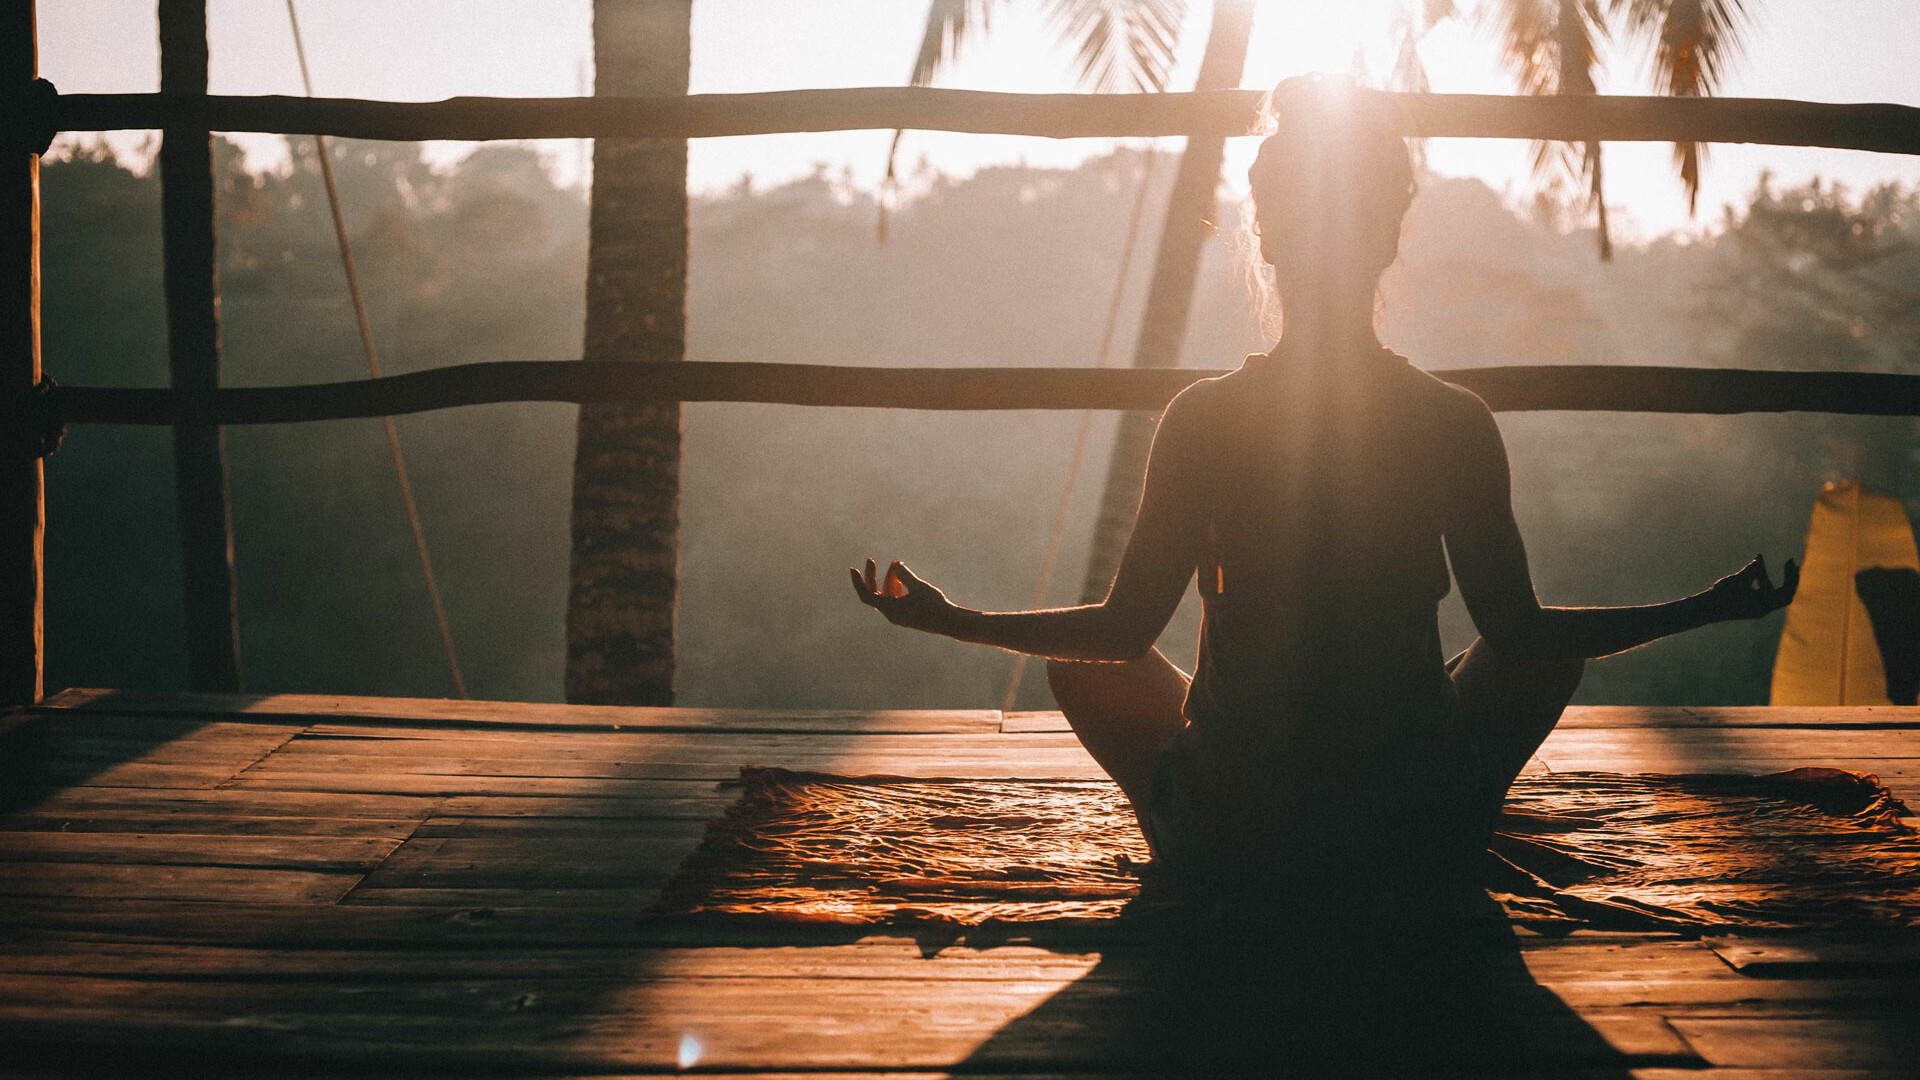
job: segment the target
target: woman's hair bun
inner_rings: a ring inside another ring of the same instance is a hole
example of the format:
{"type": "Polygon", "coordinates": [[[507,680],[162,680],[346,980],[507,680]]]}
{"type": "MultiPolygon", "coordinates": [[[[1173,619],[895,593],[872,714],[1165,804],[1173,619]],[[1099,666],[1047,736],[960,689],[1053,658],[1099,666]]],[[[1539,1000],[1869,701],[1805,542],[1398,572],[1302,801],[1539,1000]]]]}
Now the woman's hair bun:
{"type": "Polygon", "coordinates": [[[1248,175],[1255,199],[1290,179],[1337,179],[1349,195],[1373,193],[1378,201],[1366,200],[1369,212],[1392,212],[1396,220],[1412,199],[1415,184],[1411,158],[1402,133],[1408,128],[1391,97],[1366,90],[1350,77],[1312,73],[1279,82],[1263,102],[1259,131],[1268,134],[1248,175]]]}

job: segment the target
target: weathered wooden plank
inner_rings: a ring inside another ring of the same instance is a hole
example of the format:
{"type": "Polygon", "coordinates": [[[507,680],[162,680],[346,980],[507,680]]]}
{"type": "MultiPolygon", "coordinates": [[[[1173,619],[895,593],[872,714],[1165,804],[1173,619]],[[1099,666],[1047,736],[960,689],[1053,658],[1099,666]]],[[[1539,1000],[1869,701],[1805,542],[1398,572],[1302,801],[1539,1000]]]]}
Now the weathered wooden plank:
{"type": "Polygon", "coordinates": [[[420,827],[416,821],[357,818],[247,817],[227,814],[119,812],[87,815],[20,813],[0,817],[0,832],[79,834],[213,834],[232,837],[329,837],[403,840],[420,827]]]}
{"type": "Polygon", "coordinates": [[[0,896],[30,896],[87,898],[125,898],[215,901],[332,903],[340,899],[362,877],[359,871],[340,872],[146,864],[113,865],[49,862],[0,862],[0,896]]]}
{"type": "Polygon", "coordinates": [[[625,786],[633,793],[629,797],[609,798],[584,797],[456,796],[443,799],[436,816],[447,819],[562,819],[646,819],[661,818],[706,819],[738,798],[738,790],[707,781],[665,781],[634,782],[625,786]]]}
{"type": "Polygon", "coordinates": [[[696,781],[712,783],[737,776],[738,768],[710,765],[705,767],[665,766],[652,770],[655,775],[635,778],[563,778],[511,776],[418,775],[399,773],[356,775],[351,772],[321,773],[298,770],[254,770],[230,782],[231,790],[352,795],[369,794],[398,794],[429,798],[499,797],[532,798],[549,801],[577,798],[599,805],[642,796],[660,781],[696,781]]]}
{"type": "Polygon", "coordinates": [[[8,731],[0,741],[9,757],[17,761],[68,765],[107,764],[138,761],[151,764],[228,765],[237,770],[266,755],[299,731],[299,726],[238,724],[167,718],[87,716],[74,723],[42,714],[28,714],[26,722],[8,731]]]}
{"type": "Polygon", "coordinates": [[[674,836],[640,835],[547,836],[530,841],[523,837],[413,839],[401,845],[363,882],[360,888],[602,888],[662,885],[699,841],[702,828],[693,822],[674,836]]]}
{"type": "Polygon", "coordinates": [[[1833,757],[1920,758],[1920,729],[1873,729],[1768,728],[1734,729],[1671,728],[1667,729],[1556,729],[1542,749],[1562,753],[1644,751],[1672,754],[1697,753],[1704,755],[1722,754],[1732,757],[1815,753],[1833,757]]]}
{"type": "Polygon", "coordinates": [[[1751,1068],[1862,1069],[1911,1069],[1920,1057],[1920,1024],[1916,1024],[1912,1008],[1895,1012],[1838,1016],[1705,1017],[1675,1016],[1670,1022],[1707,1061],[1715,1065],[1751,1068]]]}
{"type": "Polygon", "coordinates": [[[281,753],[337,753],[371,757],[460,756],[496,758],[617,760],[645,756],[661,757],[691,751],[711,757],[715,752],[777,754],[789,750],[817,754],[847,750],[900,750],[923,752],[946,749],[1007,747],[1072,748],[1080,744],[1071,734],[1034,734],[1013,736],[945,733],[903,734],[687,732],[531,732],[522,730],[477,732],[469,729],[377,728],[368,733],[317,725],[288,741],[281,753]]]}
{"type": "MultiPolygon", "coordinates": [[[[1920,728],[1920,706],[1771,707],[1767,706],[1664,707],[1575,705],[1567,708],[1556,730],[1670,728],[1787,728],[1848,729],[1920,728]]],[[[1063,715],[1056,711],[1006,712],[1000,729],[1008,734],[1067,732],[1071,730],[1063,715]]]]}
{"type": "Polygon", "coordinates": [[[1920,706],[1820,706],[1798,707],[1755,706],[1668,707],[1575,705],[1567,709],[1559,725],[1561,729],[1605,728],[1822,728],[1829,729],[1920,728],[1920,706]]]}
{"type": "Polygon", "coordinates": [[[1769,939],[1733,938],[1709,942],[1711,949],[1722,961],[1744,974],[1772,979],[1800,979],[1869,974],[1882,977],[1906,977],[1920,972],[1920,939],[1911,933],[1864,932],[1843,936],[1828,934],[1769,939]]]}
{"type": "Polygon", "coordinates": [[[656,809],[660,804],[648,806],[649,814],[620,818],[537,817],[503,817],[433,818],[418,826],[411,834],[415,839],[460,838],[539,844],[542,837],[605,838],[620,839],[641,837],[698,839],[704,832],[705,822],[719,815],[730,800],[723,798],[704,804],[699,811],[685,810],[673,804],[665,804],[667,810],[656,809]]]}
{"type": "Polygon", "coordinates": [[[1694,754],[1663,752],[1598,751],[1585,753],[1566,753],[1545,747],[1538,756],[1553,773],[1593,772],[1679,775],[1709,773],[1759,775],[1808,766],[1831,768],[1878,776],[1887,786],[1895,788],[1920,775],[1920,760],[1895,758],[1832,756],[1803,752],[1694,754]]]}
{"type": "MultiPolygon", "coordinates": [[[[1141,1028],[1141,994],[1121,984],[1072,980],[825,979],[803,982],[744,978],[647,980],[619,983],[507,980],[471,983],[278,983],[233,985],[16,975],[0,977],[0,1033],[43,1043],[78,1025],[123,1045],[164,1045],[156,1036],[192,1037],[201,1049],[313,1055],[453,1055],[485,1053],[494,1066],[663,1069],[677,1066],[682,1036],[692,1033],[700,1042],[699,1064],[714,1068],[1023,1068],[1132,1068],[1175,1051],[1197,1065],[1216,1055],[1245,1066],[1272,1050],[1286,1018],[1261,1017],[1261,1029],[1236,1032],[1248,1045],[1166,1046],[1163,1032],[1141,1028]],[[115,1030],[129,1015],[147,1021],[140,1030],[115,1030]]],[[[1462,1064],[1584,1064],[1699,1061],[1687,1046],[1654,1012],[1618,1011],[1577,1017],[1554,1002],[1522,997],[1493,1027],[1500,1040],[1480,1031],[1436,1032],[1444,1061],[1462,1064]]]]}
{"type": "MultiPolygon", "coordinates": [[[[19,896],[0,906],[0,926],[9,938],[50,937],[184,944],[195,943],[275,947],[352,949],[378,947],[414,948],[443,944],[495,947],[540,945],[608,947],[694,940],[687,935],[635,920],[608,920],[604,913],[567,906],[528,906],[531,898],[519,896],[520,903],[464,904],[446,895],[438,906],[345,906],[294,899],[248,903],[217,899],[188,903],[146,898],[90,896],[83,905],[63,898],[19,896]]],[[[723,942],[740,938],[716,933],[698,938],[723,942]]]]}
{"type": "Polygon", "coordinates": [[[11,942],[0,950],[0,971],[21,974],[60,974],[109,978],[215,979],[259,981],[374,980],[400,979],[438,981],[496,978],[630,981],[634,979],[719,978],[806,981],[822,979],[1039,980],[1060,983],[1086,977],[1099,978],[1100,953],[1066,953],[1026,945],[982,950],[955,947],[930,957],[920,947],[900,940],[848,945],[696,948],[508,948],[480,950],[401,948],[323,949],[278,949],[129,942],[104,942],[39,939],[11,942]]]}
{"type": "Polygon", "coordinates": [[[1911,1071],[1813,1068],[1778,1069],[1718,1068],[1708,1067],[1687,1069],[1663,1068],[1632,1069],[1629,1074],[1635,1080],[1897,1080],[1912,1076],[1911,1071]]]}
{"type": "Polygon", "coordinates": [[[1531,975],[1542,982],[1580,980],[1613,981],[1632,978],[1700,979],[1734,974],[1712,950],[1699,941],[1679,940],[1595,942],[1561,939],[1537,939],[1521,943],[1521,954],[1531,975]]]}
{"type": "Polygon", "coordinates": [[[341,905],[411,906],[444,909],[451,905],[480,909],[537,906],[547,910],[592,911],[607,919],[606,911],[618,911],[623,918],[637,917],[656,904],[662,890],[656,885],[588,885],[574,888],[521,885],[494,887],[477,884],[469,887],[455,886],[416,887],[410,886],[356,888],[339,901],[341,905]]]}
{"type": "Polygon", "coordinates": [[[93,832],[34,832],[0,830],[0,863],[80,863],[205,866],[343,871],[367,871],[402,845],[398,839],[314,836],[257,836],[217,834],[93,832]]]}
{"type": "Polygon", "coordinates": [[[117,763],[29,759],[9,770],[11,780],[21,788],[86,785],[95,788],[186,789],[211,789],[232,778],[246,768],[246,763],[219,763],[203,765],[175,764],[152,764],[141,761],[117,763]]]}
{"type": "Polygon", "coordinates": [[[1873,978],[1841,979],[1750,979],[1728,971],[1719,977],[1679,980],[1649,978],[1608,981],[1588,980],[1542,983],[1564,1004],[1582,1013],[1593,1010],[1650,1009],[1670,1018],[1699,1015],[1768,1017],[1788,1013],[1849,1014],[1854,1012],[1920,1008],[1920,981],[1873,978]]]}
{"type": "Polygon", "coordinates": [[[914,732],[998,732],[999,710],[756,710],[574,705],[538,703],[290,694],[263,695],[195,694],[72,688],[44,699],[39,708],[52,712],[108,712],[135,714],[327,719],[339,722],[354,718],[385,722],[485,727],[499,726],[593,730],[654,730],[821,733],[914,732]]]}
{"type": "Polygon", "coordinates": [[[848,774],[877,774],[928,778],[961,777],[1051,779],[1102,779],[1106,775],[1086,754],[1060,752],[1058,756],[1027,753],[906,756],[895,755],[756,758],[651,763],[624,763],[606,770],[620,775],[559,777],[514,775],[514,770],[455,772],[357,772],[344,762],[331,765],[339,771],[325,771],[304,760],[299,768],[254,768],[231,781],[230,786],[242,789],[352,793],[396,793],[429,796],[571,796],[603,798],[639,795],[652,783],[664,780],[720,782],[737,778],[741,766],[773,766],[848,774]]]}
{"type": "Polygon", "coordinates": [[[306,721],[290,721],[284,718],[221,717],[217,715],[182,712],[173,714],[118,713],[103,711],[53,710],[37,707],[20,713],[32,725],[30,730],[49,740],[83,740],[87,739],[143,741],[156,744],[186,738],[217,739],[222,736],[243,739],[259,737],[263,731],[280,730],[291,735],[307,727],[306,721]]]}
{"type": "Polygon", "coordinates": [[[628,760],[441,756],[409,756],[401,759],[300,750],[278,754],[239,775],[248,780],[302,773],[327,774],[353,771],[421,777],[442,775],[512,777],[669,779],[688,775],[721,779],[737,778],[742,765],[776,765],[797,769],[859,774],[889,771],[886,763],[910,763],[915,775],[938,775],[927,771],[947,762],[961,763],[996,762],[1009,769],[1020,768],[1028,776],[1052,775],[1035,768],[1055,763],[1081,765],[1092,760],[1079,748],[1020,751],[926,749],[819,752],[758,748],[729,753],[726,747],[664,750],[656,754],[639,754],[628,760]]]}
{"type": "MultiPolygon", "coordinates": [[[[917,946],[901,943],[754,948],[517,948],[469,950],[403,948],[275,949],[127,942],[30,939],[11,942],[0,954],[0,972],[119,979],[246,981],[250,982],[530,980],[599,981],[632,985],[669,979],[748,979],[805,983],[828,979],[873,980],[1103,982],[1124,986],[1143,981],[1138,964],[1116,963],[1098,953],[1067,953],[1018,945],[984,950],[951,947],[930,958],[917,946]]],[[[1916,985],[1911,981],[1863,979],[1747,979],[1722,966],[1717,974],[1694,974],[1676,978],[1654,966],[1630,979],[1609,979],[1572,972],[1565,979],[1541,980],[1560,1000],[1578,1010],[1617,1010],[1632,1006],[1678,1006],[1685,1010],[1778,1010],[1782,1005],[1830,1013],[1837,1007],[1882,1007],[1915,1001],[1916,985]]]]}
{"type": "Polygon", "coordinates": [[[292,792],[222,788],[194,790],[79,786],[50,793],[25,810],[39,815],[111,815],[123,813],[231,815],[236,818],[361,818],[394,821],[419,821],[431,816],[442,803],[440,798],[381,793],[292,792]]]}

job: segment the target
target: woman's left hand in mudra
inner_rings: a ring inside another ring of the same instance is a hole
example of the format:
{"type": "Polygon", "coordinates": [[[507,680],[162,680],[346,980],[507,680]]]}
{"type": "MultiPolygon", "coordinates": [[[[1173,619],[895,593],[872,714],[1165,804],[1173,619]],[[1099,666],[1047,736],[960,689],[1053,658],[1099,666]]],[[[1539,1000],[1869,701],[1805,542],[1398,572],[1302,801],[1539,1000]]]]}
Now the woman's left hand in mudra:
{"type": "Polygon", "coordinates": [[[1715,617],[1726,620],[1760,618],[1788,605],[1795,595],[1799,581],[1799,567],[1793,558],[1786,560],[1782,582],[1776,587],[1768,574],[1763,557],[1757,556],[1741,570],[1717,581],[1707,592],[1715,617]]]}
{"type": "Polygon", "coordinates": [[[937,633],[947,625],[954,606],[938,588],[918,578],[901,561],[893,561],[883,577],[878,574],[875,560],[867,559],[864,571],[850,568],[853,586],[861,601],[877,610],[892,624],[937,633]]]}

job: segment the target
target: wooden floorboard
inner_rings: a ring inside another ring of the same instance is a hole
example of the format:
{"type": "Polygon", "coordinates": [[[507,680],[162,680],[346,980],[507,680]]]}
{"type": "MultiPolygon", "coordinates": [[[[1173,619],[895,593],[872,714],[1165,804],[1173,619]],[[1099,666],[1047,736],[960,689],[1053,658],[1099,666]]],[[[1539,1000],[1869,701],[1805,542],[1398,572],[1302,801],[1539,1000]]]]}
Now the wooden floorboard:
{"type": "MultiPolygon", "coordinates": [[[[12,799],[0,819],[0,1045],[0,1079],[172,1069],[276,1075],[292,1064],[313,1075],[612,1075],[698,1068],[738,1076],[808,1075],[1131,1076],[1265,1071],[1274,1046],[1342,1047],[1350,1062],[1368,1060],[1368,1030],[1393,1030],[1395,1017],[1335,1016],[1331,1031],[1287,1031],[1283,1008],[1256,1024],[1188,1016],[1177,1030],[1196,1042],[1186,1057],[1165,1057],[1164,976],[1143,944],[1123,935],[1047,937],[1012,945],[950,931],[907,937],[833,926],[691,925],[643,918],[659,889],[736,792],[725,784],[750,765],[913,776],[1098,777],[1058,714],[966,710],[864,713],[605,708],[301,695],[235,696],[68,691],[3,725],[0,752],[12,799]]],[[[1698,940],[1584,932],[1560,939],[1520,935],[1510,964],[1472,982],[1476,1021],[1424,1045],[1457,1075],[1870,1080],[1920,1073],[1920,938],[1862,932],[1698,940]]],[[[1814,764],[1877,773],[1902,797],[1920,799],[1920,709],[1644,709],[1572,708],[1533,766],[1556,772],[1766,772],[1814,764]]]]}

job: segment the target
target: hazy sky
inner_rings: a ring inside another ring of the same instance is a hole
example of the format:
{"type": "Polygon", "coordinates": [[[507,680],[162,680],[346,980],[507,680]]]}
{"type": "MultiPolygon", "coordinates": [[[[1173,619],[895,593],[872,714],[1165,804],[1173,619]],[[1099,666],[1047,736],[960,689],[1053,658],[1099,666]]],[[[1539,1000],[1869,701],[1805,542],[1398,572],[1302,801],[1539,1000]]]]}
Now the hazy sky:
{"type": "MultiPolygon", "coordinates": [[[[300,11],[318,94],[423,100],[459,94],[569,95],[591,81],[590,0],[302,0],[300,11]]],[[[695,0],[692,89],[699,93],[899,83],[905,78],[929,0],[695,0]]],[[[1920,104],[1920,3],[1915,0],[1746,0],[1755,17],[1744,56],[1726,81],[1726,95],[1920,104]]],[[[140,92],[158,89],[157,47],[152,0],[39,0],[41,71],[65,91],[140,92]]],[[[1386,69],[1388,28],[1398,0],[1261,0],[1243,86],[1265,87],[1288,75],[1311,70],[1386,69]]],[[[749,173],[762,185],[805,173],[820,163],[870,185],[882,169],[887,132],[696,140],[690,155],[694,190],[725,188],[749,173]]],[[[282,0],[211,0],[212,91],[227,94],[301,93],[282,0]]],[[[1847,152],[1725,146],[1712,149],[1702,201],[1703,219],[1748,191],[1763,168],[1788,182],[1821,174],[1858,187],[1886,179],[1920,182],[1920,159],[1847,152]]],[[[987,39],[946,78],[945,85],[1030,92],[1071,90],[1065,55],[1047,46],[1047,29],[1030,2],[1013,4],[987,39]]],[[[1622,235],[1644,235],[1687,226],[1685,206],[1666,146],[1608,144],[1609,201],[1622,235]]],[[[905,159],[961,175],[994,161],[1069,164],[1109,148],[1111,140],[1049,140],[914,132],[905,143],[905,159]]],[[[1436,91],[1511,93],[1488,34],[1468,23],[1442,26],[1422,49],[1436,91]]],[[[1428,160],[1441,173],[1481,176],[1498,188],[1527,189],[1525,145],[1508,141],[1434,140],[1428,160]]],[[[1643,93],[1647,76],[1640,63],[1619,58],[1604,78],[1603,92],[1643,93]]],[[[1209,5],[1194,0],[1179,86],[1190,85],[1209,5]]],[[[557,172],[571,180],[581,156],[578,146],[557,142],[547,148],[557,172]]],[[[275,137],[245,139],[256,162],[270,166],[285,157],[275,137]]],[[[1228,164],[1229,182],[1240,183],[1254,146],[1237,139],[1228,164]]],[[[456,159],[467,147],[437,143],[434,157],[456,159]]]]}

